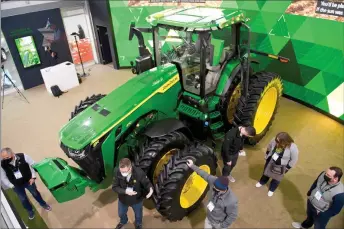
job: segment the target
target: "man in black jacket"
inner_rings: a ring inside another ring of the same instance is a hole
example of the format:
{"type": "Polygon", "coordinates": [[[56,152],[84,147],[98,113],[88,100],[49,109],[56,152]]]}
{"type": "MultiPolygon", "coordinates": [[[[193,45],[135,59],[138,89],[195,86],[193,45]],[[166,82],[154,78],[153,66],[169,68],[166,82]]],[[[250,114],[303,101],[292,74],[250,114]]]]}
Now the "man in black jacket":
{"type": "Polygon", "coordinates": [[[25,154],[21,153],[14,154],[11,148],[2,148],[1,151],[1,181],[4,186],[8,188],[13,188],[22,203],[24,207],[28,212],[29,218],[30,220],[34,218],[35,214],[32,206],[26,194],[25,189],[28,189],[33,196],[36,200],[45,210],[50,211],[51,207],[43,200],[40,193],[37,189],[35,182],[36,177],[35,172],[32,166],[34,162],[31,157],[25,154]]]}
{"type": "Polygon", "coordinates": [[[239,154],[239,152],[243,150],[244,141],[244,137],[253,137],[256,135],[256,131],[254,127],[250,126],[242,127],[244,126],[238,126],[240,127],[235,127],[231,129],[226,133],[222,147],[221,151],[221,155],[223,160],[224,166],[222,171],[222,175],[224,176],[228,176],[228,178],[231,182],[235,182],[235,179],[230,175],[237,162],[239,154]]]}
{"type": "Polygon", "coordinates": [[[121,229],[128,221],[127,213],[129,205],[132,208],[135,214],[135,229],[142,229],[143,201],[144,198],[150,198],[153,193],[153,187],[143,170],[139,168],[132,165],[131,161],[127,158],[123,158],[119,163],[119,168],[116,168],[114,172],[114,178],[112,188],[118,195],[118,212],[120,219],[120,221],[116,227],[116,229],[121,229]]]}

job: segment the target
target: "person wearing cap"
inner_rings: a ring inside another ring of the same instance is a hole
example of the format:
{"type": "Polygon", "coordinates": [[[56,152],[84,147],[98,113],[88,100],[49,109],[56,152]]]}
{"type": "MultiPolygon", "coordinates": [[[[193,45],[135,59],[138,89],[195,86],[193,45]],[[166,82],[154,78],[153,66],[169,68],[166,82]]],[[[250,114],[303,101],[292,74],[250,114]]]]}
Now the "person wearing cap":
{"type": "Polygon", "coordinates": [[[205,229],[213,229],[211,228],[220,229],[229,228],[236,219],[238,214],[238,199],[229,187],[229,181],[227,176],[222,176],[218,177],[211,175],[197,167],[192,160],[187,160],[187,165],[206,181],[210,184],[210,199],[207,205],[207,213],[204,226],[205,229]]]}

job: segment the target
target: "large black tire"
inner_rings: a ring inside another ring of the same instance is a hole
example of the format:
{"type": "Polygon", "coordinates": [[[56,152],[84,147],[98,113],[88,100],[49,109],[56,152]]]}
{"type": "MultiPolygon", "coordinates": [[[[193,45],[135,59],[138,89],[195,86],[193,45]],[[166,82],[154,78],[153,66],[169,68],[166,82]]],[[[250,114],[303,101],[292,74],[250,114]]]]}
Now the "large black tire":
{"type": "Polygon", "coordinates": [[[92,95],[91,97],[87,97],[85,100],[81,100],[79,104],[80,105],[75,106],[75,108],[73,112],[71,112],[71,118],[69,120],[73,119],[76,116],[87,108],[95,103],[107,95],[101,94],[97,94],[99,95],[92,95]]]}
{"type": "Polygon", "coordinates": [[[196,189],[190,189],[190,185],[188,189],[194,191],[192,196],[196,196],[194,200],[190,200],[188,207],[182,206],[181,195],[185,184],[190,176],[194,175],[194,171],[187,166],[186,160],[190,159],[194,161],[195,165],[200,166],[208,166],[210,174],[215,175],[217,166],[217,159],[212,149],[205,145],[197,143],[181,151],[176,155],[173,156],[160,174],[157,184],[155,186],[155,192],[156,208],[167,220],[174,221],[181,220],[196,208],[198,207],[206,195],[209,189],[209,185],[206,182],[205,185],[195,185],[196,182],[191,185],[193,187],[204,188],[203,193],[201,189],[197,194],[196,189]]]}
{"type": "Polygon", "coordinates": [[[189,142],[189,139],[182,133],[178,131],[174,131],[163,136],[149,140],[144,144],[143,148],[135,159],[136,163],[135,164],[140,167],[144,171],[145,171],[149,178],[155,184],[157,176],[163,168],[163,165],[167,163],[170,157],[172,157],[174,153],[180,151],[178,150],[184,149],[189,142]],[[158,164],[162,165],[160,169],[156,168],[158,164]],[[169,155],[165,155],[169,152],[169,155]]]}
{"type": "Polygon", "coordinates": [[[241,86],[240,82],[241,80],[240,75],[237,75],[233,80],[230,86],[224,96],[224,100],[221,107],[221,112],[223,117],[223,121],[226,127],[226,129],[229,129],[234,123],[234,115],[235,115],[238,103],[241,96],[241,86]]]}
{"type": "Polygon", "coordinates": [[[266,134],[272,124],[276,114],[280,98],[282,94],[283,88],[283,84],[281,78],[277,74],[268,72],[258,72],[253,75],[250,79],[249,84],[249,97],[245,102],[245,98],[241,97],[239,101],[235,116],[235,125],[251,125],[256,128],[257,134],[255,137],[246,139],[248,144],[254,145],[260,141],[266,134]],[[271,103],[269,108],[265,106],[265,110],[263,109],[264,105],[271,103]],[[263,99],[265,99],[263,103],[263,99]]]}

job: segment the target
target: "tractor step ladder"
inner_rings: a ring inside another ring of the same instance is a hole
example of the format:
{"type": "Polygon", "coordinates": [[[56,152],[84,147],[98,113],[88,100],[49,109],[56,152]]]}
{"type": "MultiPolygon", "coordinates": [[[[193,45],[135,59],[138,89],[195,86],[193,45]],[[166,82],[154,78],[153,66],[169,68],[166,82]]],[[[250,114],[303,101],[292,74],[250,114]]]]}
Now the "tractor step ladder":
{"type": "Polygon", "coordinates": [[[221,113],[218,111],[214,111],[209,114],[210,120],[210,126],[209,126],[211,131],[212,137],[213,135],[214,140],[219,140],[223,138],[225,134],[224,131],[224,122],[223,124],[221,113]]]}

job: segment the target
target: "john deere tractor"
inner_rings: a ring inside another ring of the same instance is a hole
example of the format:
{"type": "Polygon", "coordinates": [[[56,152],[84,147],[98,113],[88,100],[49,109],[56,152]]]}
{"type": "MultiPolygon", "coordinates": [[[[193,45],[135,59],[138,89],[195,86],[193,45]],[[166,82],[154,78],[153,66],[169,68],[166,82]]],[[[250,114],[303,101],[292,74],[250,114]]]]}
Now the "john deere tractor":
{"type": "Polygon", "coordinates": [[[217,160],[212,148],[203,143],[208,139],[221,139],[229,128],[236,125],[252,125],[256,128],[257,136],[246,141],[251,144],[256,144],[267,132],[274,117],[282,91],[282,81],[276,73],[255,71],[257,63],[254,59],[254,55],[263,55],[284,62],[289,62],[286,58],[257,51],[250,49],[250,29],[243,11],[213,8],[192,7],[166,10],[149,16],[146,20],[151,24],[151,28],[137,28],[133,22],[129,29],[129,40],[133,39],[134,35],[138,38],[140,56],[132,64],[132,69],[136,76],[107,95],[93,95],[80,102],[72,113],[70,120],[59,133],[62,151],[77,164],[79,168],[69,166],[66,161],[60,158],[48,158],[34,165],[44,183],[59,203],[78,198],[84,194],[87,186],[93,191],[107,188],[111,185],[114,170],[121,158],[130,157],[136,165],[143,169],[155,187],[153,199],[159,212],[171,221],[180,220],[198,206],[207,193],[208,184],[186,166],[186,159],[190,158],[207,173],[216,174],[217,160]],[[143,37],[143,32],[151,36],[151,52],[146,46],[143,37]]]}

